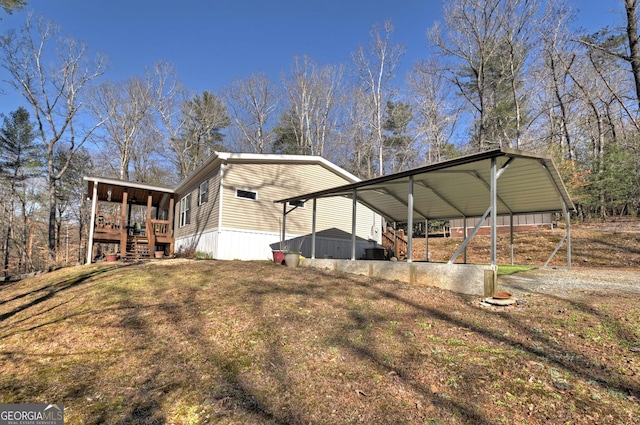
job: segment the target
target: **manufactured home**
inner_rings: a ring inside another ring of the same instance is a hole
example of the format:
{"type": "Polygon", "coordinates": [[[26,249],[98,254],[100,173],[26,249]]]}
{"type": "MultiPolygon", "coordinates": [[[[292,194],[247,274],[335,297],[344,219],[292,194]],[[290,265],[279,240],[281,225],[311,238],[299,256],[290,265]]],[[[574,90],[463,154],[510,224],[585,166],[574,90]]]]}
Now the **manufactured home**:
{"type": "MultiPolygon", "coordinates": [[[[170,255],[190,252],[217,259],[263,260],[272,258],[272,250],[283,249],[301,250],[303,255],[310,256],[312,248],[309,230],[313,217],[313,206],[304,202],[281,204],[273,202],[277,199],[361,181],[357,177],[319,156],[234,153],[219,153],[213,155],[174,188],[162,187],[95,177],[85,177],[89,184],[89,192],[93,200],[93,219],[88,261],[96,256],[94,243],[117,244],[121,257],[145,258],[159,252],[170,255]]],[[[351,258],[352,202],[349,198],[320,199],[317,205],[315,255],[319,258],[351,258]]],[[[357,259],[364,257],[366,249],[381,244],[380,217],[363,205],[359,205],[356,214],[357,259]]]]}

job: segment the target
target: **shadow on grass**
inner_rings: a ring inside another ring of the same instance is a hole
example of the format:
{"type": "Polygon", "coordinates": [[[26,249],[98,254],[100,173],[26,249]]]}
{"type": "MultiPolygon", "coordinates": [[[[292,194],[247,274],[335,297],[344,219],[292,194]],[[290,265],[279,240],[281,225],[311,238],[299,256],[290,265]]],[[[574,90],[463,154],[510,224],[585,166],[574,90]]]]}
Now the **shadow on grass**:
{"type": "MultiPolygon", "coordinates": [[[[364,283],[344,275],[339,277],[345,286],[352,285],[359,286],[367,291],[361,293],[370,301],[382,299],[392,300],[410,309],[412,313],[406,315],[405,320],[415,320],[429,318],[438,320],[458,329],[472,332],[495,342],[496,346],[505,345],[527,353],[569,373],[601,387],[605,391],[613,390],[636,399],[640,397],[640,388],[633,378],[622,376],[609,365],[587,357],[584,353],[570,350],[557,342],[554,336],[531,332],[531,323],[526,323],[505,312],[488,312],[479,306],[473,308],[483,314],[493,314],[499,317],[512,328],[507,333],[502,329],[489,329],[456,314],[445,306],[441,309],[426,306],[387,290],[375,283],[364,283]],[[530,335],[530,338],[517,338],[516,335],[530,335]]],[[[434,394],[410,372],[393,367],[382,353],[375,349],[376,341],[372,339],[356,344],[344,335],[351,331],[364,331],[368,327],[382,325],[389,322],[389,316],[374,311],[366,313],[354,310],[350,311],[348,305],[335,302],[343,295],[340,286],[331,287],[331,292],[325,290],[318,290],[317,285],[290,287],[271,285],[267,282],[257,282],[251,293],[254,298],[255,307],[259,312],[260,300],[283,294],[300,296],[304,298],[304,304],[316,302],[326,302],[333,303],[335,307],[349,311],[349,321],[339,331],[325,337],[328,341],[350,351],[360,358],[375,364],[383,375],[391,373],[399,379],[407,386],[422,394],[434,404],[459,415],[474,423],[491,423],[485,414],[467,403],[442,397],[438,394],[434,394]]],[[[560,302],[565,303],[608,324],[624,342],[634,339],[633,332],[622,323],[583,303],[556,298],[560,302]]],[[[460,296],[461,303],[465,300],[464,296],[460,296]]]]}
{"type": "Polygon", "coordinates": [[[60,293],[79,286],[85,283],[91,279],[115,269],[121,269],[132,265],[132,264],[121,266],[113,266],[98,269],[92,272],[58,282],[51,283],[37,289],[26,291],[0,303],[0,305],[39,294],[32,300],[26,303],[16,307],[12,310],[0,315],[0,323],[19,313],[53,298],[60,293]]]}
{"type": "MultiPolygon", "coordinates": [[[[76,423],[163,424],[178,418],[185,422],[203,422],[296,424],[353,422],[386,423],[430,423],[429,414],[402,406],[394,394],[372,394],[366,388],[358,393],[351,389],[321,387],[342,384],[350,377],[317,377],[308,365],[291,363],[292,349],[307,351],[295,357],[298,363],[334,346],[358,360],[355,364],[341,367],[358,367],[370,374],[371,370],[431,404],[469,423],[497,423],[488,410],[479,409],[466,398],[449,397],[444,391],[434,392],[419,371],[421,367],[437,364],[431,351],[413,363],[411,337],[400,330],[388,335],[392,344],[398,344],[400,360],[389,359],[378,338],[388,334],[390,320],[414,324],[428,319],[446,327],[523,352],[604,388],[639,397],[638,384],[580,353],[562,346],[550,335],[531,332],[531,325],[522,317],[468,306],[468,296],[447,296],[448,301],[463,304],[466,312],[498,316],[510,330],[488,328],[475,320],[456,313],[451,305],[427,304],[411,299],[412,289],[406,285],[373,281],[318,271],[298,271],[249,263],[256,279],[242,276],[228,277],[238,271],[225,263],[211,263],[201,272],[207,279],[181,278],[181,269],[142,270],[138,273],[164,275],[165,283],[144,285],[125,293],[123,287],[101,289],[118,293],[116,306],[73,312],[61,318],[34,325],[30,330],[77,317],[68,325],[83,324],[86,315],[97,316],[94,326],[111,327],[121,339],[100,348],[58,354],[69,358],[53,379],[41,382],[38,376],[20,376],[18,381],[4,381],[0,394],[24,394],[24,388],[35,388],[29,395],[46,395],[52,386],[62,388],[56,395],[75,408],[76,423]],[[331,406],[338,401],[313,392],[314,379],[327,379],[317,384],[331,396],[348,391],[354,400],[331,406]],[[332,422],[331,410],[346,407],[354,411],[340,412],[332,422]],[[373,399],[386,397],[387,412],[373,399]],[[330,321],[331,327],[323,328],[321,320],[330,321]],[[304,341],[304,346],[296,345],[295,338],[304,341]],[[324,316],[314,316],[316,307],[324,316]],[[308,332],[320,333],[315,340],[308,332]]],[[[39,298],[11,311],[14,315],[44,301],[52,302],[62,292],[87,282],[89,275],[31,291],[39,298]]],[[[604,313],[578,301],[566,304],[609,325],[621,339],[628,340],[634,333],[621,322],[607,317],[604,313]]],[[[460,361],[443,372],[464,374],[466,379],[499,379],[499,372],[460,361]]],[[[35,370],[57,354],[50,352],[30,358],[27,350],[0,353],[14,362],[29,361],[35,370]]],[[[312,358],[324,374],[330,373],[323,358],[312,358]]],[[[365,385],[370,377],[356,374],[357,385],[365,385]]]]}

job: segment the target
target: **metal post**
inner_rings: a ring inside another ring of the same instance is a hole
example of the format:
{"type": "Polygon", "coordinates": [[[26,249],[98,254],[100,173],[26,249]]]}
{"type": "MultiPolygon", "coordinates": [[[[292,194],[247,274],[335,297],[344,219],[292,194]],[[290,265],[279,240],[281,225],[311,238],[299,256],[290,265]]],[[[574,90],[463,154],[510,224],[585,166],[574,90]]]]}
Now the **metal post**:
{"type": "Polygon", "coordinates": [[[317,198],[313,198],[312,215],[312,241],[311,258],[314,259],[316,258],[316,234],[317,202],[317,198]]]}
{"type": "Polygon", "coordinates": [[[427,218],[425,221],[425,259],[428,263],[429,259],[429,252],[428,235],[428,231],[429,221],[427,218]]]}
{"type": "Polygon", "coordinates": [[[357,191],[354,187],[352,195],[352,235],[351,260],[356,260],[356,217],[357,195],[357,191]]]}
{"type": "MultiPolygon", "coordinates": [[[[463,233],[464,240],[466,241],[468,235],[467,232],[467,227],[468,225],[467,218],[465,215],[463,223],[464,228],[463,233]]],[[[467,262],[467,249],[465,244],[465,246],[463,256],[463,263],[466,264],[467,262]]]]}
{"type": "Polygon", "coordinates": [[[397,236],[397,223],[395,220],[393,223],[393,230],[394,238],[393,242],[394,246],[394,255],[397,259],[398,257],[397,236]]]}
{"type": "Polygon", "coordinates": [[[285,201],[283,204],[283,212],[282,225],[281,242],[281,246],[283,246],[285,240],[286,230],[286,214],[287,216],[286,208],[287,204],[285,201]]]}
{"type": "Polygon", "coordinates": [[[510,251],[511,265],[514,265],[514,218],[513,213],[510,213],[510,251]]]}
{"type": "Polygon", "coordinates": [[[497,215],[497,178],[496,161],[495,157],[491,157],[491,187],[490,191],[491,227],[491,264],[494,269],[497,265],[496,253],[497,249],[497,237],[496,233],[497,215]]]}
{"type": "Polygon", "coordinates": [[[413,188],[414,180],[412,175],[409,179],[408,198],[408,210],[407,237],[407,262],[412,262],[412,247],[413,225],[413,207],[414,203],[413,194],[413,188]]]}

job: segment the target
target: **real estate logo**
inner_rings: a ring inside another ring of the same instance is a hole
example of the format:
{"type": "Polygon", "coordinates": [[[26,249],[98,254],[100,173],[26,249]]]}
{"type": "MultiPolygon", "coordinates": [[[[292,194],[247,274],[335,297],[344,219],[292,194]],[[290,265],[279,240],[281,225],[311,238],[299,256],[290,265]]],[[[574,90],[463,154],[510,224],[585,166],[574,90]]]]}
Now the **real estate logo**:
{"type": "Polygon", "coordinates": [[[64,409],[63,404],[0,404],[0,425],[64,425],[64,409]]]}

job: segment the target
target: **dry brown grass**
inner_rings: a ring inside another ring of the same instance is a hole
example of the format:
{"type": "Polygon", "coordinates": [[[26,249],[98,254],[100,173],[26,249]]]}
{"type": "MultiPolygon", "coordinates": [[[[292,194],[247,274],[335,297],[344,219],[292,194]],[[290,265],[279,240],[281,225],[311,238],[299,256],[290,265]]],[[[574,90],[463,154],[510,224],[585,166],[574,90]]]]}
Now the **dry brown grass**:
{"type": "MultiPolygon", "coordinates": [[[[640,268],[640,221],[610,223],[606,225],[573,225],[571,230],[572,252],[572,266],[581,267],[613,267],[640,268]]],[[[544,265],[567,231],[563,227],[550,230],[514,234],[514,264],[540,266],[544,265]]],[[[462,238],[429,238],[430,261],[443,262],[448,261],[461,243],[462,238]]],[[[467,247],[467,262],[481,264],[490,262],[490,238],[486,236],[476,236],[467,247]]],[[[508,234],[499,234],[497,240],[497,256],[499,264],[509,264],[511,260],[510,255],[510,242],[508,234]]],[[[566,244],[562,244],[558,252],[549,265],[554,266],[567,266],[566,244]]],[[[414,242],[413,259],[425,259],[425,239],[415,239],[414,242]]],[[[462,263],[462,254],[457,261],[462,263]]]]}
{"type": "Polygon", "coordinates": [[[67,424],[177,423],[264,424],[467,424],[490,423],[549,424],[640,423],[640,301],[623,295],[591,296],[573,302],[540,294],[528,295],[526,304],[505,310],[483,309],[477,299],[440,290],[311,269],[292,269],[265,262],[173,260],[125,265],[94,265],[66,269],[0,287],[0,400],[4,403],[63,402],[67,424]]]}

